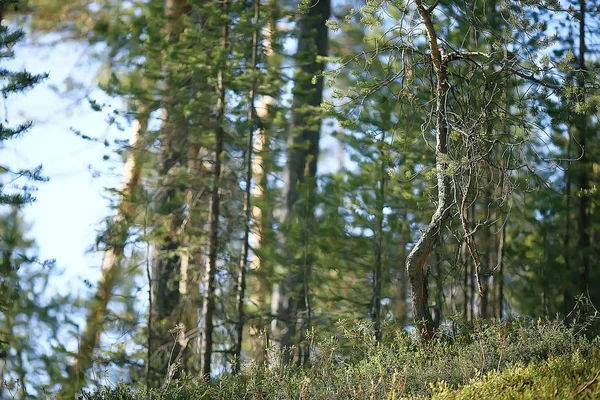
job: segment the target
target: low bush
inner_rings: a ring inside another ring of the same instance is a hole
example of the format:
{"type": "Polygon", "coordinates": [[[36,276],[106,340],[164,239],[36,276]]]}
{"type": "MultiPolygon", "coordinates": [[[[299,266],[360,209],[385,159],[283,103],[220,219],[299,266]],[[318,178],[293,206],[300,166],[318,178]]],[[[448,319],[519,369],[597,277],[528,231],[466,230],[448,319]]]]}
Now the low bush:
{"type": "Polygon", "coordinates": [[[462,399],[469,400],[478,398],[499,400],[506,399],[568,399],[572,398],[587,399],[600,399],[600,385],[598,381],[600,374],[600,358],[597,353],[590,359],[586,359],[578,352],[570,356],[552,357],[548,360],[540,363],[532,363],[526,367],[518,365],[512,366],[500,373],[490,372],[481,379],[477,379],[461,387],[457,390],[448,386],[446,382],[440,381],[433,388],[432,400],[457,400],[462,399]]]}
{"type": "MultiPolygon", "coordinates": [[[[460,399],[483,398],[561,398],[570,397],[600,369],[599,340],[586,337],[577,327],[568,327],[558,321],[542,320],[535,321],[516,320],[504,322],[495,321],[477,322],[466,326],[457,322],[439,333],[436,339],[424,344],[407,333],[389,326],[382,342],[375,342],[369,324],[339,323],[339,336],[320,339],[313,351],[313,361],[310,368],[287,367],[270,369],[264,366],[249,365],[237,376],[225,376],[210,382],[192,376],[172,382],[167,387],[146,393],[143,389],[133,391],[122,385],[113,389],[82,395],[81,399],[163,399],[168,400],[191,399],[397,399],[410,398],[460,399]]],[[[593,383],[581,393],[588,397],[598,393],[598,385],[593,383]]]]}

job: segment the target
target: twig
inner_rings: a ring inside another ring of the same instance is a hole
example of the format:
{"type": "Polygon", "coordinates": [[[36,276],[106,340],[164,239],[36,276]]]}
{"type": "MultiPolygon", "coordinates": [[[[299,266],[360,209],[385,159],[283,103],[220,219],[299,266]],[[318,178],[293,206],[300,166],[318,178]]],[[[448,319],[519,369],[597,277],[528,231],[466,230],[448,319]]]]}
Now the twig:
{"type": "MultiPolygon", "coordinates": [[[[460,216],[462,225],[468,250],[475,264],[475,271],[478,293],[483,297],[483,293],[480,274],[480,261],[477,254],[473,237],[474,231],[471,231],[468,226],[467,215],[468,199],[472,186],[473,166],[469,164],[468,171],[468,180],[462,199],[460,216]]],[[[473,162],[469,159],[467,163],[471,164],[473,162]]]]}
{"type": "Polygon", "coordinates": [[[600,369],[595,375],[593,379],[581,387],[575,394],[575,396],[577,396],[584,392],[586,390],[592,385],[593,385],[600,376],[600,369]]]}
{"type": "Polygon", "coordinates": [[[434,4],[427,8],[427,13],[431,14],[440,2],[442,0],[435,0],[434,4]]]}

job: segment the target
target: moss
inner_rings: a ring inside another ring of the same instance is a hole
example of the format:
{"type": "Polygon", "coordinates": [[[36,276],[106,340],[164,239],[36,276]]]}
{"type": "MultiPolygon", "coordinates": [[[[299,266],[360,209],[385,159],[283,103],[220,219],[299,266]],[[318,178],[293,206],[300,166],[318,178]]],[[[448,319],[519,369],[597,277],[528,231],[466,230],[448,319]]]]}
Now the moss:
{"type": "Polygon", "coordinates": [[[505,399],[565,399],[569,398],[596,399],[600,398],[600,385],[598,374],[600,370],[600,358],[597,354],[591,359],[586,359],[578,352],[571,356],[551,357],[548,361],[533,363],[527,366],[513,366],[500,373],[496,372],[490,372],[482,379],[473,381],[457,390],[452,389],[445,381],[439,381],[433,388],[432,400],[467,399],[481,398],[498,400],[505,399]]]}

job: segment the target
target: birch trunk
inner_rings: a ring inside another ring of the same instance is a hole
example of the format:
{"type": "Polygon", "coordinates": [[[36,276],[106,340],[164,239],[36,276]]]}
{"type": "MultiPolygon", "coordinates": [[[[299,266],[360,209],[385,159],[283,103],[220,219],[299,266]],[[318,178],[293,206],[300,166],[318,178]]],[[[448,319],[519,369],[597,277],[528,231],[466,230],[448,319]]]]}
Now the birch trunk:
{"type": "MultiPolygon", "coordinates": [[[[272,118],[268,108],[275,103],[275,99],[269,96],[260,96],[255,110],[259,127],[255,130],[253,150],[254,157],[253,170],[254,183],[252,195],[253,200],[252,215],[254,222],[250,239],[250,252],[248,264],[251,272],[250,276],[252,291],[250,301],[255,307],[257,314],[250,322],[250,357],[256,364],[263,365],[266,360],[267,337],[266,330],[268,323],[265,318],[269,313],[268,308],[268,299],[272,289],[270,281],[273,274],[273,263],[263,259],[259,255],[266,242],[271,243],[273,214],[270,208],[264,203],[269,201],[267,194],[267,178],[272,168],[272,160],[270,156],[270,139],[264,126],[271,122],[272,118]]],[[[263,53],[266,57],[265,63],[270,68],[279,69],[280,65],[273,49],[274,45],[277,41],[277,34],[278,8],[276,0],[269,0],[267,7],[268,21],[264,30],[262,43],[263,53]]]]}
{"type": "MultiPolygon", "coordinates": [[[[251,195],[254,200],[251,209],[253,224],[249,241],[250,253],[248,259],[248,266],[251,272],[249,276],[251,283],[252,290],[249,301],[255,307],[256,313],[250,321],[249,336],[250,357],[257,365],[263,365],[266,360],[267,335],[266,330],[268,323],[265,318],[269,313],[265,307],[272,289],[269,279],[273,275],[272,263],[262,259],[259,255],[263,246],[272,232],[273,213],[268,207],[264,209],[264,201],[268,201],[266,196],[267,184],[267,176],[271,170],[272,160],[269,154],[270,149],[267,131],[264,126],[269,124],[272,118],[268,108],[276,102],[271,96],[261,96],[258,100],[255,110],[258,126],[254,134],[252,172],[254,182],[251,195]]],[[[273,65],[276,59],[273,47],[277,39],[277,32],[278,8],[276,0],[269,0],[267,7],[268,21],[262,33],[263,38],[262,43],[263,53],[266,57],[265,63],[271,68],[279,69],[280,65],[273,65]]]]}
{"type": "MultiPolygon", "coordinates": [[[[272,274],[272,263],[261,260],[258,254],[266,239],[271,231],[272,221],[271,211],[262,209],[257,203],[265,199],[267,186],[267,175],[270,171],[269,144],[267,134],[262,127],[255,131],[253,148],[254,160],[252,165],[254,183],[252,197],[254,199],[251,212],[254,222],[249,240],[251,252],[247,261],[251,272],[250,276],[252,291],[250,302],[256,307],[258,314],[251,322],[250,331],[250,351],[251,357],[259,366],[265,363],[266,337],[265,328],[269,325],[264,322],[264,314],[268,314],[264,307],[267,303],[268,296],[272,288],[268,281],[272,274]]],[[[263,121],[269,118],[268,105],[273,98],[263,97],[257,102],[256,113],[259,120],[263,121]]]]}

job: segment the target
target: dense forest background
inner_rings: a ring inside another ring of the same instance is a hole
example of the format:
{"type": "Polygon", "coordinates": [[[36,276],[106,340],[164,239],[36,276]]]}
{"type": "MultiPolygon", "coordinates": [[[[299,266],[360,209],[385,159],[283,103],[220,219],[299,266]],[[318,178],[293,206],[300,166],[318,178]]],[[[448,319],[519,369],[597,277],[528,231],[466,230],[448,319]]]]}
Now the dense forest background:
{"type": "MultiPolygon", "coordinates": [[[[90,293],[73,290],[68,278],[57,288],[61,260],[40,260],[35,243],[24,215],[38,188],[48,184],[43,165],[23,169],[12,164],[9,155],[2,164],[0,236],[0,382],[0,395],[28,398],[54,393],[72,399],[81,389],[123,380],[136,387],[156,388],[187,376],[216,377],[236,374],[246,365],[309,367],[324,348],[314,344],[319,338],[338,337],[340,350],[348,343],[339,332],[347,324],[364,327],[375,342],[404,330],[425,343],[456,326],[494,319],[552,317],[573,325],[600,305],[598,182],[600,178],[599,94],[600,3],[592,0],[357,1],[303,0],[101,0],[0,0],[0,76],[4,107],[0,136],[3,146],[26,135],[33,122],[47,115],[54,104],[41,105],[21,92],[46,85],[73,106],[92,109],[116,135],[102,135],[82,121],[65,128],[72,137],[101,149],[88,174],[97,181],[118,175],[122,182],[104,192],[111,205],[89,250],[103,256],[95,275],[81,279],[90,293]],[[27,73],[14,61],[15,50],[48,55],[66,44],[82,50],[76,69],[96,64],[92,82],[73,69],[57,85],[48,74],[27,73]],[[14,103],[33,104],[24,117],[9,118],[14,103]]],[[[72,187],[63,196],[70,197],[82,188],[72,187]]],[[[67,222],[51,233],[59,237],[67,222]]]]}

